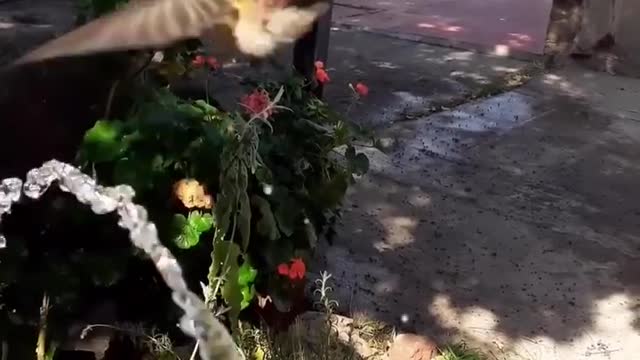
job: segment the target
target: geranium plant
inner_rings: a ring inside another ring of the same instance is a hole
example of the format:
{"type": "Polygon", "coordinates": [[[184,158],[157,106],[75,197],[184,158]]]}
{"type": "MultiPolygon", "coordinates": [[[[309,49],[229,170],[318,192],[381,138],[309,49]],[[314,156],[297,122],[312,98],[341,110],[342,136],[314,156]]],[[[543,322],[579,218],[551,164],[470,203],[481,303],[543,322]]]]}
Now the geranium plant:
{"type": "Polygon", "coordinates": [[[363,175],[368,169],[368,158],[352,146],[353,135],[347,122],[328,108],[327,104],[306,91],[304,79],[294,77],[284,83],[269,82],[249,84],[247,95],[239,96],[239,111],[226,112],[202,100],[190,101],[179,98],[166,89],[157,89],[137,101],[125,120],[101,120],[87,133],[78,159],[86,168],[95,170],[97,178],[106,183],[128,183],[136,189],[138,198],[150,210],[167,242],[171,242],[187,262],[191,252],[212,251],[212,261],[207,280],[208,300],[219,309],[218,295],[223,300],[231,319],[235,319],[257,292],[286,307],[288,282],[282,279],[282,265],[296,258],[287,273],[289,279],[303,280],[304,276],[304,260],[315,246],[320,235],[329,231],[339,214],[340,204],[355,175],[363,175]],[[199,246],[203,239],[214,239],[211,246],[199,246]],[[336,150],[346,147],[345,157],[336,150]]]}

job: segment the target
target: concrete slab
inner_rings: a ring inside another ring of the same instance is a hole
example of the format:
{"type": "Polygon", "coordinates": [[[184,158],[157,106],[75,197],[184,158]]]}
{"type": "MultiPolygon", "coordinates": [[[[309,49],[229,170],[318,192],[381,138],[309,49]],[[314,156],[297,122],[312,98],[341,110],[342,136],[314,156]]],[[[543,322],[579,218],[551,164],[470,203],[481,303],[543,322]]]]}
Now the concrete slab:
{"type": "Polygon", "coordinates": [[[420,36],[425,38],[444,39],[452,45],[467,47],[478,46],[486,50],[502,53],[509,52],[531,53],[539,55],[543,53],[552,4],[552,0],[535,1],[517,0],[496,0],[477,2],[458,0],[379,1],[374,2],[361,0],[340,0],[336,2],[333,18],[337,24],[346,25],[398,34],[411,34],[420,36]],[[353,9],[358,9],[363,12],[355,14],[353,9]]]}
{"type": "Polygon", "coordinates": [[[636,160],[640,147],[640,123],[629,110],[638,106],[631,95],[624,102],[617,92],[640,92],[640,80],[621,79],[616,92],[606,92],[616,80],[604,74],[576,72],[550,74],[513,92],[414,121],[397,123],[381,131],[381,135],[397,138],[396,147],[386,153],[364,148],[372,157],[372,170],[351,192],[335,246],[326,248],[326,257],[318,264],[336,276],[336,296],[346,311],[359,312],[447,341],[459,338],[493,351],[494,358],[535,360],[598,359],[629,360],[640,351],[640,280],[636,275],[640,269],[640,214],[638,210],[640,167],[636,160]],[[569,92],[567,82],[582,93],[569,92]],[[603,89],[600,99],[593,89],[603,89]]]}
{"type": "Polygon", "coordinates": [[[386,126],[394,122],[432,112],[431,108],[464,100],[473,94],[484,90],[503,86],[505,78],[517,73],[530,71],[534,66],[530,63],[497,56],[484,56],[473,52],[440,47],[358,31],[334,28],[331,33],[328,67],[332,80],[326,87],[326,99],[339,110],[345,112],[349,108],[349,117],[360,123],[372,127],[386,126]],[[362,105],[352,106],[353,98],[348,82],[364,81],[370,87],[370,93],[362,105]]]}

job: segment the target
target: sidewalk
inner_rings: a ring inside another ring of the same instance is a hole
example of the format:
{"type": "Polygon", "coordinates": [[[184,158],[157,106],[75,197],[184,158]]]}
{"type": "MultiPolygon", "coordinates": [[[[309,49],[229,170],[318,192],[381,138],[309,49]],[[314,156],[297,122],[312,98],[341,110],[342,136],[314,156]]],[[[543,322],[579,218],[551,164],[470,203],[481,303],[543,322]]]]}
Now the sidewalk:
{"type": "Polygon", "coordinates": [[[334,5],[333,18],[334,23],[341,26],[349,26],[423,41],[433,44],[451,45],[466,48],[480,49],[505,55],[511,53],[541,55],[543,52],[552,3],[552,0],[529,1],[525,0],[498,0],[476,1],[452,0],[426,0],[374,2],[362,0],[337,0],[334,5]]]}
{"type": "Polygon", "coordinates": [[[333,84],[328,90],[329,100],[338,104],[341,81],[358,77],[371,84],[372,92],[355,119],[371,127],[391,145],[384,150],[362,148],[371,157],[371,169],[350,194],[334,246],[323,248],[324,256],[315,267],[334,274],[337,299],[345,312],[360,313],[432,337],[442,343],[460,339],[488,351],[500,360],[634,359],[640,351],[640,213],[638,209],[640,170],[636,160],[640,149],[640,81],[572,68],[556,73],[539,74],[520,88],[422,116],[419,111],[447,99],[464,99],[466,93],[485,87],[479,79],[494,81],[504,75],[503,69],[526,70],[528,63],[495,63],[505,60],[398,40],[367,33],[334,30],[329,64],[336,67],[333,84]]]}
{"type": "Polygon", "coordinates": [[[364,105],[352,108],[349,117],[360,124],[376,128],[426,115],[436,111],[468,101],[472,98],[501,91],[517,84],[539,69],[535,64],[497,56],[481,55],[473,52],[429,45],[385,36],[368,32],[338,28],[334,28],[331,33],[328,66],[332,80],[326,87],[326,99],[340,111],[346,111],[353,98],[347,83],[362,81],[370,87],[370,93],[364,105]]]}

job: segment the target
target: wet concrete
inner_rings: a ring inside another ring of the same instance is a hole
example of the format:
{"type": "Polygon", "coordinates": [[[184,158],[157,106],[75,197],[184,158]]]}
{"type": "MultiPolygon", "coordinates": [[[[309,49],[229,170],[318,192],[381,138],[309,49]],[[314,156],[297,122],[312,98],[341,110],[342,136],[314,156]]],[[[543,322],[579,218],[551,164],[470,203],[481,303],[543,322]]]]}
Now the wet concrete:
{"type": "Polygon", "coordinates": [[[345,311],[364,312],[376,318],[448,341],[458,338],[492,349],[498,359],[633,359],[640,350],[640,278],[640,212],[638,208],[640,168],[636,161],[640,148],[640,120],[636,115],[640,82],[571,69],[563,73],[543,76],[518,90],[413,121],[396,123],[380,131],[380,135],[398,140],[386,154],[374,149],[362,149],[372,155],[372,170],[351,192],[335,246],[324,249],[326,255],[320,265],[336,276],[337,296],[345,311]],[[403,315],[410,320],[404,325],[400,320],[403,315]]]}
{"type": "Polygon", "coordinates": [[[326,87],[326,99],[339,111],[348,113],[350,118],[359,123],[371,127],[384,127],[394,122],[411,119],[420,114],[424,114],[441,105],[462,101],[472,94],[491,88],[502,87],[505,78],[513,74],[530,70],[534,66],[529,63],[501,57],[483,56],[473,52],[433,46],[411,41],[396,39],[370,33],[339,28],[332,28],[328,65],[331,81],[326,87]],[[370,87],[370,93],[365,102],[352,107],[353,95],[347,84],[362,81],[370,87]]]}

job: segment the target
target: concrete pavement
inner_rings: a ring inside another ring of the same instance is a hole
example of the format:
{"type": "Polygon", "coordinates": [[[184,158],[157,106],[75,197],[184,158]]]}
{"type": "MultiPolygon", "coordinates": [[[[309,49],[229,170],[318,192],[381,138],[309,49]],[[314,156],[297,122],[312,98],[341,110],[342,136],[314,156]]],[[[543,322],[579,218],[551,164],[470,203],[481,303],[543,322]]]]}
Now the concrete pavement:
{"type": "Polygon", "coordinates": [[[640,147],[640,80],[618,78],[573,67],[560,73],[541,75],[519,89],[414,120],[397,122],[378,129],[379,136],[395,139],[394,147],[385,152],[365,147],[372,160],[372,170],[351,192],[335,246],[324,249],[326,255],[318,265],[336,276],[337,296],[345,311],[358,312],[431,336],[443,342],[461,339],[490,350],[497,359],[557,360],[605,359],[620,360],[635,359],[640,351],[640,206],[640,165],[636,162],[640,147]]]}
{"type": "Polygon", "coordinates": [[[336,0],[334,10],[333,21],[337,24],[350,26],[405,37],[409,36],[415,39],[424,39],[429,43],[438,43],[480,49],[505,55],[510,53],[539,55],[543,53],[553,0],[528,1],[524,0],[491,0],[479,1],[445,0],[383,1],[350,0],[336,0]]]}

